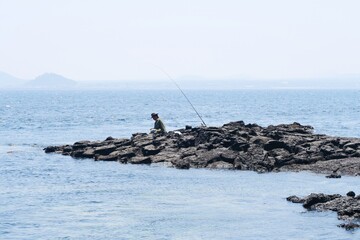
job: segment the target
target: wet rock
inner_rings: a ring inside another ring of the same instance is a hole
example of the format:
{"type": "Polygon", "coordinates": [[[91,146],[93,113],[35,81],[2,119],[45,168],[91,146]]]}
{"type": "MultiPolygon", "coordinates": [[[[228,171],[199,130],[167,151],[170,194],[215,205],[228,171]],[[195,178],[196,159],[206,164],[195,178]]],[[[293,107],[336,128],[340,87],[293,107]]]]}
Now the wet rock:
{"type": "Polygon", "coordinates": [[[223,161],[219,161],[217,162],[211,163],[206,166],[207,168],[214,169],[234,169],[234,165],[228,162],[223,161]]]}
{"type": "Polygon", "coordinates": [[[98,161],[116,161],[118,160],[118,156],[114,155],[96,155],[95,160],[98,161]]]}
{"type": "Polygon", "coordinates": [[[175,167],[175,168],[180,169],[189,169],[190,167],[190,163],[184,160],[182,161],[174,161],[172,162],[175,167]]]}
{"type": "Polygon", "coordinates": [[[151,158],[149,157],[134,157],[132,158],[128,161],[128,162],[132,164],[151,164],[151,158]]]}

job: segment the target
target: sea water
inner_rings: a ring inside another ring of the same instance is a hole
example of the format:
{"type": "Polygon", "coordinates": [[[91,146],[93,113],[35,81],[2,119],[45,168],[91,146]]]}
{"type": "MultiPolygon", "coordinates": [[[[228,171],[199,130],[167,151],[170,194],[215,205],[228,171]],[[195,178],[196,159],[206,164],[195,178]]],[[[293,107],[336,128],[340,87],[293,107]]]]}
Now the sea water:
{"type": "MultiPolygon", "coordinates": [[[[42,149],[49,145],[71,144],[80,140],[103,140],[108,136],[129,138],[133,132],[147,132],[154,125],[149,113],[158,112],[169,130],[181,129],[186,125],[198,126],[201,122],[184,97],[177,91],[124,90],[84,91],[19,91],[0,91],[0,239],[360,239],[360,230],[346,231],[336,226],[341,223],[334,212],[308,212],[301,205],[287,202],[285,198],[291,195],[305,196],[311,193],[344,194],[351,190],[360,195],[360,177],[344,176],[340,179],[328,179],[323,175],[304,172],[300,173],[275,173],[259,174],[247,171],[214,170],[202,169],[181,170],[160,166],[134,165],[120,164],[116,162],[96,162],[90,159],[81,160],[55,154],[45,154],[42,149]]],[[[313,126],[316,133],[337,136],[360,137],[360,90],[269,90],[197,91],[184,91],[208,126],[220,126],[226,122],[242,120],[248,123],[256,123],[263,126],[296,122],[313,126]]]]}

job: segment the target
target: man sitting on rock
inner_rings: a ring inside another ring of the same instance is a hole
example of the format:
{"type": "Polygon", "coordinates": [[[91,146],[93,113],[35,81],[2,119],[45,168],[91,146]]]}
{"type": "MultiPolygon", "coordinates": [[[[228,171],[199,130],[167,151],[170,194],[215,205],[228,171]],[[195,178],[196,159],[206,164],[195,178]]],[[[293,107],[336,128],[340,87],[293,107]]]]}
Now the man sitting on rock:
{"type": "Polygon", "coordinates": [[[157,113],[152,113],[151,116],[154,121],[155,121],[154,126],[155,127],[151,129],[151,133],[155,133],[160,134],[162,135],[166,133],[166,129],[164,124],[160,118],[159,117],[157,113]]]}

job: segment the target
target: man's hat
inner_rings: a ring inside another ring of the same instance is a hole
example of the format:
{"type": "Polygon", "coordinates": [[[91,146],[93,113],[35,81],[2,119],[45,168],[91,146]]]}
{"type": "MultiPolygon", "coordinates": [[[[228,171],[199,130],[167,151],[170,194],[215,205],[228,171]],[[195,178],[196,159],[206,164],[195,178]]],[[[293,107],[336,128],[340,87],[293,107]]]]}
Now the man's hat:
{"type": "Polygon", "coordinates": [[[158,113],[151,113],[151,117],[158,116],[158,113]]]}

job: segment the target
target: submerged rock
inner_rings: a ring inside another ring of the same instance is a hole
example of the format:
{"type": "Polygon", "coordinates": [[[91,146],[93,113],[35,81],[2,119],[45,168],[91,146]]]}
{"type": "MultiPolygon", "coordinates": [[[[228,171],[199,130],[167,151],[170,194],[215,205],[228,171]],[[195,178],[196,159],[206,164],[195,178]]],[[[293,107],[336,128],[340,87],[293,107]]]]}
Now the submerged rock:
{"type": "Polygon", "coordinates": [[[172,166],[180,169],[197,168],[226,169],[249,170],[260,172],[283,171],[310,171],[329,174],[329,178],[337,178],[343,175],[360,175],[360,139],[354,138],[343,138],[314,134],[312,126],[305,126],[298,123],[282,124],[275,126],[262,127],[256,124],[246,124],[242,121],[226,123],[221,127],[192,127],[188,126],[162,136],[144,133],[134,133],[130,139],[109,137],[102,141],[78,141],[72,145],[58,146],[49,146],[44,149],[46,153],[57,153],[71,156],[75,158],[92,158],[98,161],[116,161],[123,163],[143,164],[162,163],[167,166],[172,166]]]}
{"type": "Polygon", "coordinates": [[[315,194],[317,193],[312,193],[308,196],[304,198],[293,196],[288,197],[287,200],[296,203],[302,203],[303,207],[311,211],[327,211],[329,210],[337,212],[338,218],[347,222],[337,226],[350,230],[359,227],[360,219],[360,196],[355,196],[355,192],[351,191],[347,193],[347,196],[343,196],[339,194],[328,195],[323,193],[315,194]]]}
{"type": "Polygon", "coordinates": [[[338,227],[345,228],[347,230],[353,230],[357,228],[360,228],[360,224],[355,223],[351,222],[349,223],[343,223],[338,225],[338,227]]]}
{"type": "Polygon", "coordinates": [[[341,178],[341,175],[334,173],[331,174],[326,176],[326,178],[341,178]]]}

